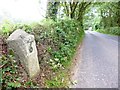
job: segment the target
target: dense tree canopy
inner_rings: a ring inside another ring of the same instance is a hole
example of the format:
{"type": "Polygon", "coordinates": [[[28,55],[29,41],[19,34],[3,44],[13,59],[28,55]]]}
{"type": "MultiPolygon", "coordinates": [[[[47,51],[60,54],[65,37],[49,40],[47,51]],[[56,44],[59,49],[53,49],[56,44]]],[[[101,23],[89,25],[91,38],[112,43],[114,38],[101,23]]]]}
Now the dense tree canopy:
{"type": "Polygon", "coordinates": [[[92,24],[92,27],[98,27],[96,28],[100,27],[104,28],[111,27],[120,26],[120,10],[119,5],[120,7],[120,2],[93,2],[95,3],[91,2],[75,2],[74,0],[70,2],[65,1],[67,2],[55,2],[51,4],[49,1],[48,10],[48,17],[51,17],[54,21],[56,17],[57,19],[57,14],[61,12],[58,11],[58,9],[65,8],[61,11],[64,13],[64,16],[69,18],[74,19],[80,22],[80,25],[83,29],[83,26],[91,26],[92,24]]]}

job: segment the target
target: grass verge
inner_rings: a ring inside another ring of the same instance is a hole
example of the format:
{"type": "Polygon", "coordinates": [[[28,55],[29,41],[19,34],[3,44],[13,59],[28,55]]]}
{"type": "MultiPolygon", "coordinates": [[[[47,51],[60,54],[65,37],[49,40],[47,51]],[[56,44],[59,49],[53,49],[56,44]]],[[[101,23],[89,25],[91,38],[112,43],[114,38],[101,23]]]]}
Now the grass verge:
{"type": "Polygon", "coordinates": [[[109,27],[111,28],[101,29],[95,30],[98,32],[111,35],[118,36],[120,36],[120,27],[109,27]]]}

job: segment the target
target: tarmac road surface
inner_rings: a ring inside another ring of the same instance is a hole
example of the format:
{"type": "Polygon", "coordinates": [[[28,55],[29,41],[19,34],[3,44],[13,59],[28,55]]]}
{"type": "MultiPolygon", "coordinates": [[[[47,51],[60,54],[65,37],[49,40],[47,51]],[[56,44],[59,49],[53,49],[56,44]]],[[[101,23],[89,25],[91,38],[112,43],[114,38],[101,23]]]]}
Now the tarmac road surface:
{"type": "Polygon", "coordinates": [[[103,34],[93,31],[86,31],[85,38],[84,37],[83,43],[81,47],[80,54],[81,54],[78,58],[77,56],[78,62],[77,68],[72,78],[73,82],[75,79],[76,83],[76,84],[69,86],[72,88],[118,88],[118,45],[118,37],[116,36],[109,35],[103,34]]]}

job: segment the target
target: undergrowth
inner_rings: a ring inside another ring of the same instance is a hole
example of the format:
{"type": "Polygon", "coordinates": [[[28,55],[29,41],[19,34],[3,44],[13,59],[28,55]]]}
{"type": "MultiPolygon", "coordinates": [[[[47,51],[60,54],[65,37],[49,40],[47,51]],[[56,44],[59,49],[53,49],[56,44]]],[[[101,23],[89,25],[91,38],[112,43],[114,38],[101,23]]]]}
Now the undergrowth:
{"type": "MultiPolygon", "coordinates": [[[[39,62],[41,70],[42,75],[44,79],[43,78],[42,85],[38,87],[46,87],[50,88],[52,87],[54,88],[67,87],[68,81],[69,81],[68,76],[69,78],[69,72],[68,67],[71,65],[72,59],[76,50],[77,45],[79,44],[83,37],[84,33],[84,32],[80,26],[79,22],[74,20],[59,20],[55,22],[56,21],[48,20],[48,19],[38,23],[33,23],[29,25],[27,24],[10,24],[9,26],[9,23],[1,25],[0,30],[0,34],[6,37],[7,38],[14,30],[18,29],[22,29],[29,33],[34,35],[35,37],[36,42],[38,51],[39,62]]],[[[18,85],[16,85],[17,79],[14,74],[10,74],[13,75],[12,79],[9,80],[10,84],[9,84],[6,82],[4,84],[5,87],[26,87],[20,82],[18,82],[18,85]],[[16,78],[16,80],[13,80],[13,77],[16,78]]],[[[2,81],[6,81],[8,80],[8,78],[4,78],[6,74],[6,71],[4,74],[2,71],[3,76],[2,81]]],[[[34,82],[30,82],[30,83],[29,87],[33,87],[37,85],[37,83],[33,84],[30,84],[34,82]]],[[[13,67],[9,72],[8,70],[9,74],[11,70],[17,70],[16,67],[13,67]]],[[[10,59],[8,58],[9,60],[2,60],[8,62],[10,59]]],[[[15,66],[17,65],[17,64],[13,65],[10,66],[15,66]]],[[[8,68],[10,65],[8,63],[8,68]]],[[[5,70],[7,68],[6,66],[5,70]]],[[[28,80],[27,82],[29,82],[28,80]]],[[[4,72],[4,69],[3,70],[4,72]]]]}
{"type": "Polygon", "coordinates": [[[109,28],[105,29],[101,29],[95,30],[98,32],[107,34],[120,36],[120,27],[111,27],[109,28]]]}

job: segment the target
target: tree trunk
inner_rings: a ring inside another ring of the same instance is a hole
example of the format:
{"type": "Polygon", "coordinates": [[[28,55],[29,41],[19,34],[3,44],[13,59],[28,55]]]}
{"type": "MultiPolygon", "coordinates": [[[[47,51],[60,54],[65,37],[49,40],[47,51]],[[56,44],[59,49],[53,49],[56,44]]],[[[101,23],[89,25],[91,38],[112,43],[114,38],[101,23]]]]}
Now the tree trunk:
{"type": "Polygon", "coordinates": [[[47,14],[47,18],[49,18],[55,20],[57,17],[58,5],[59,7],[60,2],[48,2],[48,6],[47,9],[48,7],[47,14]]]}

